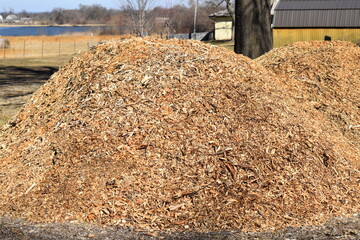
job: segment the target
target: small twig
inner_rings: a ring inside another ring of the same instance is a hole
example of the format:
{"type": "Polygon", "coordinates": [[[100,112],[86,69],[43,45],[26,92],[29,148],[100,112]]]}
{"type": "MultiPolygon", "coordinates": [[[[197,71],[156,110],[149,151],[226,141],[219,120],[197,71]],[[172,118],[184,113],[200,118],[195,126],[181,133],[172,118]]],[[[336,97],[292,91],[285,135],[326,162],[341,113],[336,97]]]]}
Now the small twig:
{"type": "Polygon", "coordinates": [[[197,61],[201,60],[205,60],[205,58],[201,57],[197,57],[199,58],[192,59],[185,62],[188,63],[197,61]]]}
{"type": "Polygon", "coordinates": [[[225,163],[226,168],[230,173],[233,179],[235,179],[236,175],[235,171],[232,165],[228,163],[225,162],[224,165],[225,163]]]}
{"type": "Polygon", "coordinates": [[[182,193],[178,196],[174,196],[173,199],[175,200],[179,199],[183,197],[189,196],[193,196],[197,194],[200,191],[204,189],[213,183],[213,182],[210,183],[203,186],[197,190],[190,192],[184,192],[182,193]]]}
{"type": "Polygon", "coordinates": [[[34,183],[26,190],[25,195],[29,193],[36,185],[36,183],[34,183]]]}
{"type": "Polygon", "coordinates": [[[220,150],[220,146],[217,150],[216,148],[216,151],[214,155],[221,155],[222,154],[230,151],[234,149],[230,148],[226,148],[225,150],[219,151],[220,150]]]}
{"type": "Polygon", "coordinates": [[[132,196],[126,193],[125,192],[126,197],[132,201],[135,202],[135,201],[132,197],[132,196]]]}
{"type": "Polygon", "coordinates": [[[360,128],[360,125],[351,125],[350,124],[349,129],[360,128]]]}

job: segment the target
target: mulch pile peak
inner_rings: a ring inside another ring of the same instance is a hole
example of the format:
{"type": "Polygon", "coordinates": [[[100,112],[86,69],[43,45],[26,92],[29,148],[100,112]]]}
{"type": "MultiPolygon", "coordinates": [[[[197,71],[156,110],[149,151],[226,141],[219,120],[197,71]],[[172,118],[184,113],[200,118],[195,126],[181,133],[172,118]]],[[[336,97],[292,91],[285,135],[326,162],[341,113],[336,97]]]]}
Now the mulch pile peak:
{"type": "Polygon", "coordinates": [[[282,227],[321,223],[333,216],[348,215],[359,211],[359,166],[360,158],[359,149],[341,129],[331,129],[336,124],[321,112],[309,110],[298,100],[280,78],[254,61],[221,48],[196,41],[174,40],[163,40],[151,38],[131,38],[116,42],[105,43],[95,47],[88,52],[75,57],[36,92],[12,122],[6,125],[0,135],[0,214],[23,218],[33,222],[86,222],[144,229],[209,231],[226,230],[261,231],[277,229],[282,227]]]}

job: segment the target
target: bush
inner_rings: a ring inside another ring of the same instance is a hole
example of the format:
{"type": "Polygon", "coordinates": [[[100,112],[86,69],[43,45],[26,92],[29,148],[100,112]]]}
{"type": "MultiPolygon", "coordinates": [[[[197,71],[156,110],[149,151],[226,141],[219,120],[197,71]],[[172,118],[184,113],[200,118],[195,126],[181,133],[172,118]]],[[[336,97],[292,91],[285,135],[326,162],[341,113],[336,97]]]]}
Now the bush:
{"type": "Polygon", "coordinates": [[[4,38],[0,38],[0,48],[10,48],[10,44],[9,40],[4,38]]]}

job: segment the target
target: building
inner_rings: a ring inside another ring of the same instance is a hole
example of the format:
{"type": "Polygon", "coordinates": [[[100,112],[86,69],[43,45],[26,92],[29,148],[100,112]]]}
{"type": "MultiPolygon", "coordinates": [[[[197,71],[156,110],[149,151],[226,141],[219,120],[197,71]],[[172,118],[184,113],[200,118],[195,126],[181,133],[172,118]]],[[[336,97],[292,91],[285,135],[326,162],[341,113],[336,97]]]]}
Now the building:
{"type": "Polygon", "coordinates": [[[20,23],[23,24],[31,24],[32,23],[32,19],[30,18],[22,17],[24,18],[20,18],[20,23]]]}
{"type": "MultiPolygon", "coordinates": [[[[232,18],[228,10],[223,10],[221,11],[220,11],[210,15],[209,17],[214,20],[214,39],[217,40],[222,40],[224,41],[233,39],[234,26],[232,18]]],[[[269,0],[270,5],[271,9],[271,17],[273,14],[274,6],[277,6],[276,5],[279,0],[269,0]]]]}
{"type": "Polygon", "coordinates": [[[280,0],[274,10],[273,29],[273,37],[274,47],[279,47],[291,43],[299,41],[324,40],[331,40],[360,41],[360,0],[280,0]]]}
{"type": "Polygon", "coordinates": [[[17,16],[13,14],[8,15],[5,19],[5,23],[17,23],[19,20],[17,16]]]}
{"type": "Polygon", "coordinates": [[[216,13],[210,15],[209,17],[214,20],[214,39],[217,40],[223,40],[221,41],[231,40],[233,36],[233,22],[229,12],[227,10],[223,10],[216,13]]]}
{"type": "MultiPolygon", "coordinates": [[[[25,18],[20,18],[16,15],[15,14],[11,14],[9,15],[5,18],[6,19],[2,21],[5,23],[14,24],[30,24],[32,23],[32,19],[31,18],[23,17],[25,18]]],[[[0,21],[1,23],[1,19],[0,17],[0,21]]]]}
{"type": "Polygon", "coordinates": [[[3,23],[4,21],[3,17],[0,15],[0,23],[3,23]]]}

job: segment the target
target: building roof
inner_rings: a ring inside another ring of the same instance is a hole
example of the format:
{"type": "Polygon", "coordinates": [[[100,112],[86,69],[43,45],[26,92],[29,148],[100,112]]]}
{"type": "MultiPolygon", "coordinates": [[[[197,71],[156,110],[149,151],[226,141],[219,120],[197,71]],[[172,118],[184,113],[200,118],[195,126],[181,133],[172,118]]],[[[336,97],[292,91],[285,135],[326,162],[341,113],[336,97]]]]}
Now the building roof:
{"type": "Polygon", "coordinates": [[[360,27],[360,0],[280,0],[275,9],[275,13],[273,25],[274,28],[302,28],[300,27],[315,28],[341,28],[345,27],[349,28],[360,27]]]}
{"type": "Polygon", "coordinates": [[[5,18],[9,20],[12,19],[17,19],[17,16],[13,14],[9,15],[5,18]]]}
{"type": "Polygon", "coordinates": [[[279,4],[277,6],[277,10],[323,10],[327,9],[328,10],[333,9],[331,10],[344,9],[360,9],[360,1],[358,0],[280,0],[279,4]]]}
{"type": "MultiPolygon", "coordinates": [[[[226,10],[221,10],[215,13],[209,15],[209,17],[213,19],[217,17],[230,17],[230,13],[229,13],[228,9],[224,9],[226,10]]],[[[280,0],[270,0],[271,11],[272,11],[271,13],[273,14],[273,9],[278,2],[280,0]]],[[[236,10],[233,8],[231,8],[231,11],[233,12],[236,10]]]]}
{"type": "Polygon", "coordinates": [[[208,16],[213,19],[217,17],[230,17],[230,12],[229,14],[228,10],[223,10],[219,11],[208,16]]]}

